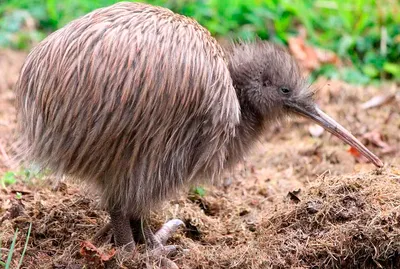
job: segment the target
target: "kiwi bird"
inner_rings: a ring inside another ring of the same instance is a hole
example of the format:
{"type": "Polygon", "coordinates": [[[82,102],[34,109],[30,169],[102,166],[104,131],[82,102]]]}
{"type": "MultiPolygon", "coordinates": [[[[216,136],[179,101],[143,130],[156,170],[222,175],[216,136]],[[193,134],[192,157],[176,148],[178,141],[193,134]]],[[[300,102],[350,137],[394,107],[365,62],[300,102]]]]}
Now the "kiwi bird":
{"type": "Polygon", "coordinates": [[[47,37],[30,52],[22,69],[16,87],[18,118],[23,151],[27,161],[36,163],[56,173],[79,179],[98,189],[102,204],[109,213],[115,245],[134,250],[136,240],[135,233],[145,234],[145,241],[155,249],[166,249],[165,242],[169,235],[181,223],[178,219],[168,222],[167,228],[153,234],[146,221],[150,212],[185,186],[218,179],[222,173],[240,161],[269,125],[288,116],[300,115],[311,119],[356,149],[379,167],[384,164],[344,128],[319,109],[315,104],[312,92],[295,61],[285,49],[265,41],[234,43],[230,49],[223,49],[206,29],[193,20],[164,8],[138,3],[123,2],[104,8],[98,9],[70,23],[47,37]]]}

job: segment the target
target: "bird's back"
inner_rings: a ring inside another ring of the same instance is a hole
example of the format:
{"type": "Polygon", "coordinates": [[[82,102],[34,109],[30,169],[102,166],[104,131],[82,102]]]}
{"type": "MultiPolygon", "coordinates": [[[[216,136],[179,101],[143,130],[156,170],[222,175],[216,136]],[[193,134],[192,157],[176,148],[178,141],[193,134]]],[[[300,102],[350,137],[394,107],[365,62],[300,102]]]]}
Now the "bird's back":
{"type": "Polygon", "coordinates": [[[201,176],[210,177],[218,175],[223,169],[226,141],[232,138],[235,126],[239,121],[239,105],[221,48],[208,32],[193,20],[164,9],[136,3],[120,3],[93,12],[72,22],[51,35],[31,51],[24,65],[16,88],[21,138],[26,147],[26,157],[56,172],[84,179],[100,187],[106,206],[119,206],[124,210],[137,214],[164,199],[184,184],[201,176]]]}

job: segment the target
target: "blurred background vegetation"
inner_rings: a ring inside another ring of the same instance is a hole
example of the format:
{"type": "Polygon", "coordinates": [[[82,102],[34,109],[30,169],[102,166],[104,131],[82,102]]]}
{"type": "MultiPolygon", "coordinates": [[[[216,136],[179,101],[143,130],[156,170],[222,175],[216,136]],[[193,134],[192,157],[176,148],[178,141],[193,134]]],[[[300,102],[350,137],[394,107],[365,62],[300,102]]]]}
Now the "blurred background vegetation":
{"type": "MultiPolygon", "coordinates": [[[[400,0],[355,0],[351,1],[335,0],[188,0],[148,0],[143,2],[166,7],[178,13],[193,17],[209,30],[213,35],[219,38],[234,38],[251,39],[257,36],[279,43],[287,45],[290,37],[295,36],[301,31],[306,32],[306,42],[313,46],[333,51],[347,66],[339,68],[329,64],[323,65],[313,72],[313,76],[321,74],[331,78],[338,78],[349,82],[361,84],[369,83],[383,79],[400,80],[400,0]]],[[[108,6],[119,1],[112,0],[0,0],[0,47],[7,47],[26,50],[49,34],[72,20],[100,7],[108,6]]]]}

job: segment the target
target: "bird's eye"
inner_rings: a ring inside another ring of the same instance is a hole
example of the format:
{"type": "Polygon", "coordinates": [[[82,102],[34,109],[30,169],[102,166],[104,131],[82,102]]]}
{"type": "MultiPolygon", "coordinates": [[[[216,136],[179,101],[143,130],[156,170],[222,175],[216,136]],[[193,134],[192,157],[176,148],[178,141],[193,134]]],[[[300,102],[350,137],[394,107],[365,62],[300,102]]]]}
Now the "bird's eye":
{"type": "Polygon", "coordinates": [[[290,93],[290,89],[286,87],[281,87],[280,90],[281,93],[285,94],[285,95],[290,93]]]}

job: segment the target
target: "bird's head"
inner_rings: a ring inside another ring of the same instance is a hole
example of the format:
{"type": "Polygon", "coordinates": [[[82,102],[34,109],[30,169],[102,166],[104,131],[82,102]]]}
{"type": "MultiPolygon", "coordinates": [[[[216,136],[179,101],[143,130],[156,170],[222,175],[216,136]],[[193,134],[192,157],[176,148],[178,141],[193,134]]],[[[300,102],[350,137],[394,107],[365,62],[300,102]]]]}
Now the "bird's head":
{"type": "Polygon", "coordinates": [[[346,143],[355,148],[362,154],[379,167],[383,166],[382,161],[371,152],[348,131],[338,123],[320,110],[314,101],[314,94],[306,80],[302,75],[301,71],[297,63],[289,53],[283,48],[265,41],[259,41],[251,43],[245,43],[233,45],[228,52],[229,68],[233,82],[235,88],[241,105],[241,109],[264,121],[278,120],[288,116],[300,115],[312,120],[339,138],[346,143]]]}

